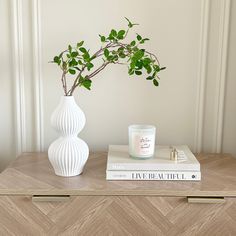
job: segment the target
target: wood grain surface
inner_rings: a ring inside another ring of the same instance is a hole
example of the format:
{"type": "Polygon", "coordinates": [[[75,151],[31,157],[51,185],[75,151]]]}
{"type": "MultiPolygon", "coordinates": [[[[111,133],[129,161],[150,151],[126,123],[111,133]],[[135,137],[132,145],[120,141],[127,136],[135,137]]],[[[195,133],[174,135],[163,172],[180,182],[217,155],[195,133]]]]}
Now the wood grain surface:
{"type": "Polygon", "coordinates": [[[200,182],[188,182],[180,181],[176,182],[166,181],[106,181],[105,176],[106,163],[107,153],[96,153],[90,155],[83,174],[79,176],[67,178],[56,176],[51,166],[45,153],[27,153],[17,158],[5,171],[0,174],[0,195],[88,195],[136,195],[177,196],[236,196],[236,159],[228,155],[216,155],[212,154],[208,155],[203,154],[196,156],[201,163],[202,179],[200,182]]]}
{"type": "Polygon", "coordinates": [[[236,221],[236,200],[230,199],[224,204],[190,204],[186,203],[186,199],[181,197],[129,196],[75,196],[68,202],[32,202],[30,197],[20,196],[0,196],[0,235],[34,236],[43,235],[57,236],[59,235],[72,236],[76,235],[81,236],[110,236],[114,235],[121,236],[149,236],[196,235],[208,236],[218,235],[223,236],[236,235],[236,229],[235,225],[236,221]]]}
{"type": "Polygon", "coordinates": [[[201,164],[202,174],[202,182],[134,181],[105,181],[106,153],[91,154],[83,175],[69,178],[58,177],[54,173],[45,153],[28,153],[21,156],[8,167],[0,176],[0,235],[25,236],[46,235],[55,236],[59,235],[100,236],[149,236],[195,235],[199,236],[212,235],[232,236],[236,234],[236,160],[228,155],[199,155],[198,158],[201,164]],[[199,196],[217,196],[226,197],[222,204],[207,204],[205,199],[195,197],[199,196]],[[188,203],[187,197],[193,196],[194,202],[205,202],[203,203],[188,203]]]}

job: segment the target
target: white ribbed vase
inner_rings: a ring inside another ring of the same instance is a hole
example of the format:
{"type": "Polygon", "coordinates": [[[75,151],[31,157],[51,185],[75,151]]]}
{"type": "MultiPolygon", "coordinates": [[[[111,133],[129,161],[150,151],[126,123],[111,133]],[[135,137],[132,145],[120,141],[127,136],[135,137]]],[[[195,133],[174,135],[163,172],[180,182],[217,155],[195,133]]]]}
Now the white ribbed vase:
{"type": "Polygon", "coordinates": [[[78,133],[82,130],[84,126],[86,121],[85,116],[83,112],[76,103],[73,96],[62,96],[59,105],[53,113],[51,117],[51,121],[52,125],[61,135],[58,139],[53,142],[49,147],[48,153],[49,159],[55,171],[56,175],[68,177],[78,175],[82,173],[89,154],[89,150],[87,144],[81,139],[77,137],[78,133]]]}

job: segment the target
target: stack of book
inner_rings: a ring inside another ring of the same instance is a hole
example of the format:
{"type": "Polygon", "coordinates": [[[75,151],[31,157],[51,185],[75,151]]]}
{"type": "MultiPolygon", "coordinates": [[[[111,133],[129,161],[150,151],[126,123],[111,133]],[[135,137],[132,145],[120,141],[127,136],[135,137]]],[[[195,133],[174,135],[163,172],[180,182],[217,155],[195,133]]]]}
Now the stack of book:
{"type": "Polygon", "coordinates": [[[181,154],[181,158],[176,161],[170,160],[170,154],[171,150],[170,147],[164,146],[157,146],[154,157],[147,159],[136,159],[129,156],[128,149],[128,145],[110,145],[108,154],[106,174],[106,179],[109,180],[169,180],[174,181],[178,180],[185,181],[200,181],[201,179],[200,164],[188,147],[184,145],[180,146],[175,146],[176,150],[181,154]]]}

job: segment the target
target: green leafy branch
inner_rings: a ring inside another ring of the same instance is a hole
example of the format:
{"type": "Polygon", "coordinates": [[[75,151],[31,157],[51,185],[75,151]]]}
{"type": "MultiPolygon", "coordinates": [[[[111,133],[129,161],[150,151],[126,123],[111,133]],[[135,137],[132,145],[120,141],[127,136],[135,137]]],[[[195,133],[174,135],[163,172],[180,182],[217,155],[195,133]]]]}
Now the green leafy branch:
{"type": "Polygon", "coordinates": [[[54,57],[53,62],[57,64],[62,71],[61,80],[65,96],[71,96],[77,87],[84,87],[89,90],[91,89],[92,79],[96,75],[103,70],[110,64],[116,64],[127,65],[129,75],[136,75],[138,76],[146,74],[146,79],[152,81],[155,86],[159,85],[159,78],[158,74],[160,71],[165,69],[165,67],[161,67],[157,57],[152,53],[142,48],[142,46],[150,39],[145,38],[138,34],[136,36],[130,43],[124,43],[124,39],[126,39],[130,29],[137,25],[136,23],[132,23],[129,19],[125,18],[128,23],[128,28],[125,30],[118,30],[112,29],[108,36],[99,35],[102,46],[97,52],[91,54],[89,50],[84,47],[84,41],[78,42],[76,46],[72,47],[71,45],[57,56],[54,57]],[[67,75],[75,76],[75,77],[70,88],[68,88],[67,81],[68,80],[67,75]],[[96,68],[94,66],[94,60],[101,58],[101,65],[96,68]]]}

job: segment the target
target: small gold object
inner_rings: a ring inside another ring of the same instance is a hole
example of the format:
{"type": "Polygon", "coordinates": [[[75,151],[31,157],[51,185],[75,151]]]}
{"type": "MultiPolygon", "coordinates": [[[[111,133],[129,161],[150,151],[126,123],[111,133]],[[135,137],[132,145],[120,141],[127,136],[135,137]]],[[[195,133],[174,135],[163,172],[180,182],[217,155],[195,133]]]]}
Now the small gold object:
{"type": "Polygon", "coordinates": [[[171,160],[176,161],[178,160],[178,153],[176,149],[172,147],[171,146],[170,158],[171,160]]]}

